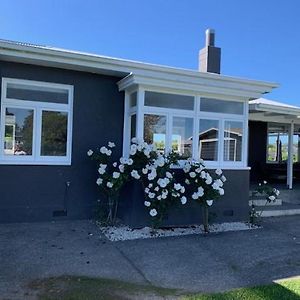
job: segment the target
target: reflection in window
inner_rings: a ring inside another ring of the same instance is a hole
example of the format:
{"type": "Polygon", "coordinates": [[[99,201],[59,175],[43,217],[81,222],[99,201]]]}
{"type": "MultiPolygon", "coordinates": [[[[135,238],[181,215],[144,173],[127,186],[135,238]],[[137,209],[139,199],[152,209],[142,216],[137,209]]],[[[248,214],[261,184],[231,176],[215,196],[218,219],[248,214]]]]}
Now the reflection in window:
{"type": "Polygon", "coordinates": [[[66,156],[67,138],[67,112],[46,111],[42,111],[42,125],[41,148],[41,156],[66,156]]]}
{"type": "Polygon", "coordinates": [[[163,152],[165,151],[166,145],[166,118],[165,116],[155,115],[145,114],[144,119],[144,139],[147,143],[152,144],[154,144],[158,151],[163,152]]]}
{"type": "Polygon", "coordinates": [[[131,139],[135,137],[136,137],[136,114],[135,114],[131,116],[131,124],[130,122],[131,126],[131,130],[130,133],[131,131],[130,137],[131,135],[131,139]]]}
{"type": "Polygon", "coordinates": [[[200,106],[200,110],[203,111],[208,112],[223,113],[234,114],[243,115],[244,111],[244,105],[242,102],[232,101],[223,100],[208,98],[201,98],[200,106]]]}
{"type": "Polygon", "coordinates": [[[243,127],[243,123],[238,121],[225,121],[224,132],[224,161],[241,161],[242,159],[242,149],[243,127]]]}
{"type": "Polygon", "coordinates": [[[187,158],[192,157],[192,147],[193,125],[193,119],[191,118],[179,117],[174,117],[173,119],[172,134],[172,150],[182,155],[182,158],[187,158]]]}
{"type": "Polygon", "coordinates": [[[199,125],[199,157],[207,161],[217,161],[218,159],[218,152],[219,130],[219,121],[215,120],[201,119],[199,125]]]}
{"type": "Polygon", "coordinates": [[[162,107],[167,108],[178,109],[189,110],[193,110],[194,108],[194,97],[192,96],[179,95],[163,93],[154,92],[146,91],[145,94],[145,106],[162,107]]]}
{"type": "Polygon", "coordinates": [[[5,122],[4,145],[4,155],[32,155],[32,150],[33,128],[33,110],[29,109],[11,108],[6,108],[5,117],[5,122]]]}

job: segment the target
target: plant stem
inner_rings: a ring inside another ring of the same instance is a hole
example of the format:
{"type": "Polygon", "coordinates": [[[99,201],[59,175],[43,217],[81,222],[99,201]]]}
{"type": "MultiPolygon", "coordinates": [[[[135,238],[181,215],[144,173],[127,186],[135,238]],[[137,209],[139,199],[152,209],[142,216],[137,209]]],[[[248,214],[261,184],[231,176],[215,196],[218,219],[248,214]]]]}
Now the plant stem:
{"type": "Polygon", "coordinates": [[[204,231],[205,233],[209,233],[208,218],[208,208],[204,203],[203,205],[203,209],[202,207],[203,213],[203,221],[204,231]]]}

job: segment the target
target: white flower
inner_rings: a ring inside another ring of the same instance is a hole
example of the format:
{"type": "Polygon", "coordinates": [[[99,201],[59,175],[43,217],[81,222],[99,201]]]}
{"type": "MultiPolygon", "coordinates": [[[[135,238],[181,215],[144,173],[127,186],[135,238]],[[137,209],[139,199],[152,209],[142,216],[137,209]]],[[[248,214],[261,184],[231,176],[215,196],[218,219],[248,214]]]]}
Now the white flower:
{"type": "Polygon", "coordinates": [[[148,201],[144,201],[144,205],[147,207],[150,207],[151,205],[152,204],[148,201]]]}
{"type": "Polygon", "coordinates": [[[120,163],[123,164],[127,163],[126,162],[126,158],[122,157],[120,159],[120,163]]]}
{"type": "Polygon", "coordinates": [[[199,186],[201,187],[198,187],[198,192],[197,193],[198,197],[202,197],[204,195],[204,191],[203,187],[199,186]]]}
{"type": "Polygon", "coordinates": [[[155,194],[153,193],[149,193],[148,196],[151,200],[152,199],[155,197],[155,194]]]}
{"type": "Polygon", "coordinates": [[[161,197],[162,199],[166,199],[167,198],[167,194],[163,193],[162,193],[161,197]]]}
{"type": "Polygon", "coordinates": [[[147,168],[143,168],[142,171],[142,172],[145,176],[148,172],[148,169],[147,168]]]}
{"type": "Polygon", "coordinates": [[[185,187],[183,185],[180,190],[181,193],[183,194],[185,191],[185,187]]]}
{"type": "Polygon", "coordinates": [[[100,151],[102,154],[106,154],[106,153],[108,149],[104,146],[103,145],[100,149],[100,151]]]}
{"type": "Polygon", "coordinates": [[[134,136],[131,140],[132,143],[136,143],[137,144],[138,143],[138,139],[135,137],[134,136]]]}
{"type": "Polygon", "coordinates": [[[219,188],[219,184],[215,181],[212,185],[212,187],[214,190],[218,190],[219,188]]]}
{"type": "Polygon", "coordinates": [[[267,198],[271,201],[273,201],[277,198],[276,197],[272,195],[267,198]]]}
{"type": "Polygon", "coordinates": [[[149,191],[150,191],[148,187],[147,188],[146,187],[144,191],[146,192],[144,193],[149,193],[149,191]]]}
{"type": "Polygon", "coordinates": [[[160,187],[165,188],[169,182],[169,179],[167,178],[161,179],[163,178],[159,178],[157,182],[157,183],[160,187]]]}
{"type": "Polygon", "coordinates": [[[136,179],[138,179],[136,180],[140,179],[140,175],[139,175],[137,170],[132,170],[131,172],[131,176],[136,179]]]}
{"type": "Polygon", "coordinates": [[[99,167],[105,170],[107,166],[107,164],[102,164],[98,165],[101,166],[99,167]]]}
{"type": "Polygon", "coordinates": [[[193,193],[192,195],[192,199],[197,200],[199,197],[197,193],[193,193]]]}
{"type": "Polygon", "coordinates": [[[211,176],[207,176],[207,178],[205,182],[208,186],[209,185],[212,183],[212,177],[211,176]]]}
{"type": "Polygon", "coordinates": [[[181,200],[181,202],[183,205],[186,204],[187,200],[188,199],[184,196],[182,196],[180,200],[181,200]]]}
{"type": "Polygon", "coordinates": [[[223,174],[220,179],[223,181],[221,182],[226,182],[227,179],[226,178],[223,174]]]}
{"type": "Polygon", "coordinates": [[[157,185],[154,189],[154,191],[157,191],[155,192],[159,191],[159,187],[157,185]]]}
{"type": "Polygon", "coordinates": [[[105,173],[105,169],[100,167],[98,170],[99,174],[103,175],[105,173]]]}
{"type": "Polygon", "coordinates": [[[130,155],[135,155],[136,153],[136,149],[131,149],[130,151],[130,155]]]}
{"type": "Polygon", "coordinates": [[[224,195],[224,190],[225,189],[221,188],[219,189],[219,193],[221,196],[224,195]]]}
{"type": "Polygon", "coordinates": [[[277,189],[275,193],[277,197],[278,196],[280,195],[280,191],[278,190],[277,189]]]}
{"type": "Polygon", "coordinates": [[[263,181],[263,184],[267,184],[267,181],[263,181]]]}
{"type": "Polygon", "coordinates": [[[97,185],[101,185],[103,183],[103,179],[102,178],[98,178],[96,182],[97,185]]]}
{"type": "Polygon", "coordinates": [[[108,188],[112,188],[113,187],[113,183],[109,182],[107,182],[107,186],[108,188]]]}
{"type": "Polygon", "coordinates": [[[219,177],[222,173],[222,170],[220,169],[216,169],[215,172],[219,177]]]}
{"type": "Polygon", "coordinates": [[[113,172],[113,178],[116,179],[120,177],[120,173],[118,172],[113,172]]]}
{"type": "Polygon", "coordinates": [[[117,167],[117,162],[114,162],[113,165],[113,167],[117,167]]]}
{"type": "Polygon", "coordinates": [[[130,157],[127,162],[128,165],[132,165],[133,163],[133,161],[130,157]]]}
{"type": "Polygon", "coordinates": [[[194,172],[190,172],[189,175],[191,178],[195,178],[196,177],[196,173],[194,172]]]}
{"type": "Polygon", "coordinates": [[[143,151],[145,156],[149,158],[150,156],[150,151],[147,149],[146,149],[143,151]]]}
{"type": "Polygon", "coordinates": [[[204,171],[201,171],[201,174],[200,175],[202,179],[205,179],[207,175],[208,174],[204,171]]]}
{"type": "Polygon", "coordinates": [[[111,142],[108,142],[108,147],[112,148],[115,147],[115,143],[111,142]]]}
{"type": "Polygon", "coordinates": [[[87,151],[87,154],[88,156],[92,156],[93,155],[93,151],[91,149],[87,151]]]}
{"type": "Polygon", "coordinates": [[[172,178],[173,178],[172,174],[170,172],[166,172],[166,177],[171,179],[172,178]]]}
{"type": "Polygon", "coordinates": [[[157,210],[155,209],[151,209],[149,213],[151,215],[149,216],[155,217],[157,214],[157,210]]]}
{"type": "Polygon", "coordinates": [[[195,171],[196,173],[200,173],[202,170],[203,169],[201,165],[200,167],[196,168],[195,171]]]}
{"type": "Polygon", "coordinates": [[[112,152],[111,150],[107,150],[106,153],[107,156],[109,156],[113,153],[112,152]]]}
{"type": "Polygon", "coordinates": [[[119,164],[119,169],[122,174],[124,171],[124,165],[122,163],[120,166],[119,164]]]}
{"type": "Polygon", "coordinates": [[[153,186],[152,182],[151,184],[150,182],[148,185],[149,188],[152,188],[153,186]]]}
{"type": "Polygon", "coordinates": [[[162,198],[162,196],[160,195],[157,197],[158,198],[156,199],[160,201],[162,198]]]}
{"type": "Polygon", "coordinates": [[[190,183],[189,179],[185,179],[185,183],[187,184],[191,184],[190,183]]]}
{"type": "Polygon", "coordinates": [[[192,166],[188,163],[186,163],[183,168],[183,170],[186,174],[187,173],[190,171],[191,167],[192,166]]]}
{"type": "Polygon", "coordinates": [[[213,202],[213,200],[206,200],[206,202],[208,206],[212,206],[213,202]]]}
{"type": "Polygon", "coordinates": [[[174,187],[176,191],[177,189],[177,191],[181,189],[181,187],[182,187],[180,183],[174,183],[174,187]]]}

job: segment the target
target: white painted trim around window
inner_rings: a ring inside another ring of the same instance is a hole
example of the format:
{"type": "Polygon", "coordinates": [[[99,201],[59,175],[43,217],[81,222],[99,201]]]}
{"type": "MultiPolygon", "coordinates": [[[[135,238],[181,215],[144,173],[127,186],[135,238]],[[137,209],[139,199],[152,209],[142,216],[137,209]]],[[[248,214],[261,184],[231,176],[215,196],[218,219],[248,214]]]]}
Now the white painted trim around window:
{"type": "MultiPolygon", "coordinates": [[[[142,86],[138,86],[137,108],[131,108],[130,113],[126,113],[127,117],[124,121],[124,127],[130,128],[130,116],[133,112],[137,114],[136,137],[142,139],[143,137],[143,130],[144,114],[151,114],[165,116],[166,118],[166,151],[170,151],[171,147],[172,133],[172,127],[173,117],[184,117],[193,119],[193,158],[198,160],[198,149],[199,119],[217,120],[219,124],[218,161],[205,161],[208,168],[242,169],[247,168],[248,162],[247,163],[248,127],[248,102],[243,99],[238,100],[234,99],[236,101],[244,103],[244,111],[243,115],[208,112],[200,111],[201,96],[196,94],[182,93],[180,94],[194,97],[194,110],[186,110],[167,108],[145,106],[144,101],[145,91],[162,92],[171,93],[169,89],[165,91],[160,87],[156,89],[153,87],[150,88],[142,86]],[[237,121],[243,123],[241,161],[224,161],[224,155],[223,151],[224,147],[224,125],[226,121],[237,121]]],[[[129,143],[124,140],[123,145],[123,153],[128,155],[129,151],[129,143]]],[[[225,97],[218,99],[222,100],[232,100],[225,97]]],[[[172,92],[175,94],[178,92],[172,92]]],[[[125,101],[125,107],[126,105],[126,99],[125,101]]]]}
{"type": "Polygon", "coordinates": [[[1,110],[0,133],[0,164],[19,165],[71,165],[72,143],[73,108],[73,97],[74,89],[72,85],[36,81],[11,78],[2,78],[1,110]],[[32,151],[32,155],[19,155],[21,156],[14,155],[10,156],[4,154],[5,115],[6,107],[25,109],[31,109],[34,111],[33,120],[33,132],[32,151]],[[68,118],[67,121],[67,135],[66,156],[40,156],[41,144],[42,112],[44,111],[54,111],[67,113],[68,118]],[[23,84],[35,87],[43,87],[66,90],[68,93],[68,104],[23,100],[7,98],[7,83],[18,84],[23,84]]]}

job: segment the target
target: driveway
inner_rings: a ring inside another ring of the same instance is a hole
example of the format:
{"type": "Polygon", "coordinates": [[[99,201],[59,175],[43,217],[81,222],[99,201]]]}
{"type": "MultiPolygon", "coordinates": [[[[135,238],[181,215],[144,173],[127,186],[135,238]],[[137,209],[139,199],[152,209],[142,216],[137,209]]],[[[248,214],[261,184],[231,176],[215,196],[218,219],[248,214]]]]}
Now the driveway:
{"type": "Polygon", "coordinates": [[[286,217],[265,219],[262,229],[214,234],[164,238],[119,242],[111,242],[101,235],[94,223],[87,221],[67,221],[25,224],[0,224],[0,295],[1,299],[21,299],[32,298],[30,292],[25,288],[26,284],[35,279],[61,275],[80,275],[110,278],[146,284],[151,283],[158,286],[183,289],[189,291],[221,291],[238,287],[267,283],[277,279],[300,275],[300,216],[286,217]]]}

